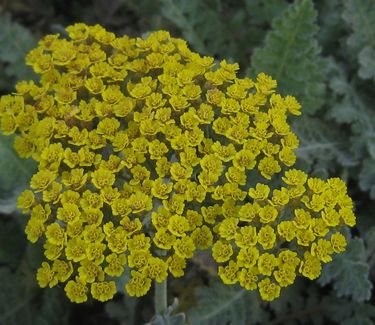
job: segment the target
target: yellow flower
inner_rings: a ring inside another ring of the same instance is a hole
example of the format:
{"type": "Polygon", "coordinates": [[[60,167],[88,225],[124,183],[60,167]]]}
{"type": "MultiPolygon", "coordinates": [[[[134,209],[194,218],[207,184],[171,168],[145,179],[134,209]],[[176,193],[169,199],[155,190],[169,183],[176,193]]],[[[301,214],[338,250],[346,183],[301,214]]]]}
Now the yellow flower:
{"type": "Polygon", "coordinates": [[[196,228],[191,234],[191,236],[194,242],[195,246],[199,249],[203,250],[207,249],[211,247],[213,242],[213,235],[210,229],[210,228],[205,225],[204,226],[196,228]]]}
{"type": "Polygon", "coordinates": [[[268,205],[266,205],[260,209],[259,215],[260,217],[260,222],[263,223],[270,223],[274,221],[275,221],[279,214],[277,209],[272,206],[268,205]]]}
{"type": "Polygon", "coordinates": [[[99,189],[103,188],[107,186],[112,186],[115,181],[115,175],[110,171],[106,169],[98,169],[91,174],[91,181],[94,186],[99,189]]]}
{"type": "Polygon", "coordinates": [[[63,228],[57,223],[53,223],[49,225],[48,225],[46,229],[46,237],[49,242],[56,245],[61,245],[65,243],[67,237],[65,232],[63,228]]]}
{"type": "Polygon", "coordinates": [[[295,274],[294,268],[288,265],[280,265],[276,271],[274,271],[274,276],[276,280],[281,287],[286,287],[294,283],[296,276],[296,272],[295,274]]]}
{"type": "Polygon", "coordinates": [[[130,251],[137,250],[141,250],[141,251],[145,250],[145,251],[150,249],[151,246],[149,237],[145,236],[145,234],[137,234],[139,235],[135,235],[129,240],[128,247],[130,251]]]}
{"type": "Polygon", "coordinates": [[[38,269],[36,277],[39,285],[42,289],[48,286],[51,287],[55,286],[57,284],[58,280],[56,276],[54,271],[47,262],[43,262],[41,267],[38,269]]]}
{"type": "Polygon", "coordinates": [[[305,251],[303,260],[302,260],[299,268],[299,272],[305,277],[310,278],[308,279],[313,280],[319,277],[321,272],[322,267],[321,264],[320,260],[316,257],[312,255],[308,252],[306,252],[305,251]]]}
{"type": "Polygon", "coordinates": [[[292,185],[294,186],[303,185],[306,183],[307,179],[307,174],[302,171],[294,169],[289,169],[291,170],[286,171],[282,179],[287,185],[292,185]]]}
{"type": "Polygon", "coordinates": [[[179,257],[187,259],[192,257],[196,248],[194,242],[192,238],[188,236],[186,236],[176,240],[173,245],[175,252],[179,257]]]}
{"type": "Polygon", "coordinates": [[[0,128],[5,136],[15,133],[14,148],[20,157],[31,158],[37,162],[38,170],[31,178],[30,185],[19,197],[17,206],[30,216],[25,228],[26,237],[32,242],[42,241],[46,260],[37,272],[37,280],[44,288],[64,281],[67,297],[74,302],[86,302],[90,288],[91,297],[100,301],[112,299],[117,290],[111,277],[121,277],[129,268],[131,277],[124,286],[131,296],[142,296],[148,292],[152,281],[164,282],[169,272],[175,277],[183,276],[188,259],[192,258],[196,249],[210,250],[215,261],[222,264],[217,272],[226,284],[238,283],[247,290],[258,289],[262,299],[269,301],[279,296],[281,288],[294,282],[297,269],[303,275],[312,279],[319,275],[322,263],[330,261],[333,254],[345,251],[347,244],[345,237],[338,232],[341,226],[355,226],[354,205],[344,182],[337,178],[320,180],[294,168],[299,140],[292,130],[288,117],[301,114],[301,106],[295,98],[276,94],[277,81],[262,72],[253,79],[236,77],[240,65],[223,60],[217,65],[213,57],[205,57],[191,51],[185,41],[173,38],[165,31],[154,32],[142,38],[117,37],[99,25],[91,26],[78,23],[66,28],[67,36],[47,35],[27,56],[26,61],[40,77],[37,81],[19,81],[13,94],[0,97],[0,128]],[[280,178],[285,184],[276,190],[274,185],[282,168],[286,171],[280,178]],[[264,184],[254,181],[259,175],[268,181],[264,184]],[[152,256],[162,250],[164,256],[152,256]]]}
{"type": "Polygon", "coordinates": [[[174,254],[167,259],[168,268],[172,275],[177,278],[183,276],[184,274],[184,270],[186,266],[186,261],[185,259],[180,257],[176,254],[174,254]]]}
{"type": "Polygon", "coordinates": [[[186,233],[189,229],[189,225],[188,220],[184,217],[177,215],[173,215],[169,218],[168,229],[173,235],[174,235],[178,237],[182,237],[186,235],[186,233]]]}
{"type": "Polygon", "coordinates": [[[126,258],[124,254],[118,254],[112,253],[106,257],[106,262],[108,262],[108,265],[104,268],[104,272],[110,276],[119,277],[123,274],[126,261],[126,258]]]}
{"type": "Polygon", "coordinates": [[[165,183],[162,178],[158,178],[153,182],[152,193],[153,196],[160,199],[166,199],[169,197],[169,193],[172,191],[173,183],[165,183]]]}
{"type": "Polygon", "coordinates": [[[26,226],[25,231],[28,240],[33,243],[36,243],[40,237],[44,234],[45,230],[45,226],[42,220],[36,219],[31,217],[26,226]]]}
{"type": "Polygon", "coordinates": [[[271,226],[267,225],[266,225],[259,230],[258,235],[258,241],[261,246],[266,250],[268,249],[272,249],[274,247],[276,240],[276,235],[274,230],[271,226]]]}
{"type": "Polygon", "coordinates": [[[293,268],[293,270],[300,264],[300,260],[296,252],[286,249],[287,250],[283,250],[279,253],[278,258],[281,265],[284,265],[289,266],[293,268]]]}
{"type": "Polygon", "coordinates": [[[251,246],[255,246],[258,238],[256,228],[253,226],[243,226],[243,228],[242,226],[237,234],[236,232],[235,239],[236,245],[241,248],[248,248],[251,246]]]}
{"type": "Polygon", "coordinates": [[[94,282],[91,286],[91,293],[93,298],[99,301],[104,302],[112,299],[116,292],[117,292],[116,288],[115,283],[114,281],[110,281],[108,282],[94,282]]]}
{"type": "Polygon", "coordinates": [[[40,192],[46,189],[56,178],[56,174],[48,170],[42,170],[33,175],[33,176],[30,183],[31,188],[35,190],[35,192],[40,192]]]}
{"type": "Polygon", "coordinates": [[[76,204],[68,203],[64,203],[62,207],[57,209],[57,213],[56,217],[60,220],[65,222],[66,223],[73,223],[78,220],[79,220],[81,213],[78,206],[76,204]]]}
{"type": "Polygon", "coordinates": [[[53,266],[52,268],[55,273],[55,275],[59,282],[64,282],[68,280],[72,274],[73,272],[73,267],[71,262],[69,262],[62,260],[58,260],[58,259],[53,261],[53,266]]]}
{"type": "Polygon", "coordinates": [[[73,262],[77,262],[81,261],[86,258],[86,244],[83,239],[77,238],[73,238],[67,242],[65,250],[65,253],[68,260],[72,260],[73,262]]]}
{"type": "Polygon", "coordinates": [[[238,275],[238,280],[240,285],[244,288],[249,291],[254,290],[257,288],[258,278],[258,274],[257,269],[253,267],[254,268],[242,268],[238,275]]]}
{"type": "Polygon", "coordinates": [[[166,278],[167,276],[168,264],[161,259],[159,258],[154,257],[150,257],[148,260],[148,264],[146,270],[147,276],[152,279],[154,279],[159,283],[163,282],[166,278]]]}
{"type": "Polygon", "coordinates": [[[52,182],[48,188],[46,189],[48,190],[43,191],[43,201],[46,202],[50,202],[54,204],[55,204],[60,200],[60,196],[62,189],[62,184],[57,182],[52,182]]]}
{"type": "Polygon", "coordinates": [[[228,261],[233,254],[233,249],[231,245],[231,244],[220,241],[216,241],[218,242],[215,242],[212,248],[212,255],[216,262],[220,263],[228,261]]]}
{"type": "Polygon", "coordinates": [[[319,239],[316,243],[314,242],[311,246],[311,253],[312,255],[317,257],[318,259],[324,263],[326,263],[332,261],[332,259],[331,255],[334,252],[330,241],[323,239],[319,239]]]}
{"type": "Polygon", "coordinates": [[[86,259],[85,259],[81,261],[80,260],[80,265],[78,268],[78,272],[80,279],[81,279],[87,283],[93,283],[97,280],[99,281],[103,281],[104,277],[104,273],[101,266],[94,262],[86,259]]]}
{"type": "Polygon", "coordinates": [[[258,285],[259,291],[261,298],[265,301],[271,301],[279,297],[280,293],[280,286],[271,281],[269,278],[264,278],[266,279],[261,280],[258,285]]]}
{"type": "Polygon", "coordinates": [[[130,280],[126,283],[125,287],[127,292],[130,296],[138,296],[136,297],[144,296],[150,290],[151,284],[151,279],[139,272],[135,271],[131,271],[131,276],[130,280]]]}
{"type": "Polygon", "coordinates": [[[303,209],[295,209],[294,212],[295,216],[293,222],[294,226],[299,229],[307,229],[311,223],[311,214],[310,212],[303,209]]]}
{"type": "Polygon", "coordinates": [[[312,230],[310,229],[297,229],[296,233],[297,243],[298,245],[303,246],[309,246],[309,244],[315,240],[315,236],[312,230]]]}
{"type": "Polygon", "coordinates": [[[346,207],[339,210],[339,214],[344,223],[350,227],[354,227],[356,224],[356,218],[351,208],[348,208],[346,207]]]}
{"type": "Polygon", "coordinates": [[[269,180],[274,174],[280,172],[281,170],[281,168],[278,162],[272,157],[266,157],[262,159],[261,159],[258,166],[259,171],[263,177],[269,180]]]}
{"type": "Polygon", "coordinates": [[[249,196],[255,200],[263,200],[267,199],[270,192],[270,189],[268,185],[263,185],[265,184],[258,183],[255,188],[250,188],[249,191],[249,196]]]}
{"type": "Polygon", "coordinates": [[[152,208],[152,202],[151,198],[147,195],[141,192],[138,191],[133,194],[132,194],[128,200],[128,203],[130,208],[133,213],[139,213],[145,211],[150,211],[152,208]]]}
{"type": "Polygon", "coordinates": [[[239,268],[237,264],[235,262],[231,261],[230,261],[228,265],[224,267],[223,266],[219,266],[218,270],[218,274],[219,276],[225,284],[233,284],[237,283],[238,279],[238,274],[239,268]]]}
{"type": "Polygon", "coordinates": [[[77,277],[75,280],[72,280],[68,281],[65,287],[65,291],[67,296],[71,302],[80,303],[87,301],[87,293],[88,289],[84,281],[77,277]]]}
{"type": "Polygon", "coordinates": [[[277,231],[279,235],[287,241],[289,242],[293,240],[295,238],[296,234],[296,229],[295,224],[291,221],[282,221],[278,224],[277,229],[277,231]]]}
{"type": "Polygon", "coordinates": [[[281,207],[286,206],[288,203],[290,198],[289,195],[289,191],[285,188],[284,187],[280,189],[281,190],[276,189],[273,191],[272,202],[273,205],[281,207]]]}
{"type": "Polygon", "coordinates": [[[237,231],[239,220],[240,219],[234,218],[229,218],[222,221],[219,227],[219,233],[221,237],[228,240],[233,239],[235,238],[237,231]]]}
{"type": "MultiPolygon", "coordinates": [[[[173,235],[166,230],[164,229],[159,229],[155,234],[153,241],[158,248],[165,249],[171,249],[176,239],[176,236],[173,235]]],[[[193,233],[192,236],[193,238],[193,233]]]]}
{"type": "Polygon", "coordinates": [[[86,253],[87,259],[91,261],[92,260],[96,263],[102,263],[102,262],[104,259],[104,250],[106,249],[106,245],[102,243],[96,242],[92,243],[88,243],[86,249],[86,253]]]}
{"type": "Polygon", "coordinates": [[[28,212],[33,205],[35,201],[35,197],[33,192],[30,190],[24,190],[18,198],[17,203],[17,208],[22,209],[23,214],[24,213],[28,212]]]}
{"type": "Polygon", "coordinates": [[[345,251],[347,244],[347,242],[345,236],[340,233],[333,233],[330,239],[333,251],[336,253],[339,253],[345,251]]]}
{"type": "Polygon", "coordinates": [[[322,218],[325,222],[328,225],[326,226],[334,227],[338,226],[340,222],[340,215],[335,209],[326,207],[328,208],[324,208],[324,209],[321,213],[322,218]]]}
{"type": "Polygon", "coordinates": [[[278,260],[275,256],[274,254],[267,253],[263,253],[265,254],[260,255],[257,263],[260,274],[271,276],[272,273],[274,269],[278,264],[278,260]]]}
{"type": "Polygon", "coordinates": [[[258,261],[259,255],[259,250],[255,247],[250,247],[248,248],[241,248],[237,256],[237,263],[239,266],[249,268],[256,265],[258,261]]]}
{"type": "Polygon", "coordinates": [[[256,217],[259,213],[261,208],[257,203],[251,204],[252,203],[247,203],[242,206],[241,207],[239,211],[239,219],[242,221],[248,222],[252,222],[256,217]]]}

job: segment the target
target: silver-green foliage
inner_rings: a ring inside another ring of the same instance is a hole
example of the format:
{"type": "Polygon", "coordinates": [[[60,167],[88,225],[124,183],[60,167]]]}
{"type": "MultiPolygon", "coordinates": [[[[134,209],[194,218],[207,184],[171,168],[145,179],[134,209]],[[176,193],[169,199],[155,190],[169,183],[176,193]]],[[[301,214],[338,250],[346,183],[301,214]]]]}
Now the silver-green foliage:
{"type": "Polygon", "coordinates": [[[229,37],[229,32],[225,27],[220,18],[221,6],[221,1],[206,1],[194,0],[190,1],[178,0],[160,0],[162,5],[162,11],[163,16],[172,22],[181,30],[183,38],[193,45],[194,49],[199,52],[207,54],[215,54],[219,49],[226,48],[228,52],[233,52],[235,44],[234,38],[229,37]],[[204,12],[204,15],[198,14],[204,12]]]}
{"type": "Polygon", "coordinates": [[[34,279],[30,278],[32,274],[28,273],[25,267],[17,272],[13,273],[5,267],[0,269],[0,324],[5,325],[32,325],[36,324],[41,325],[61,325],[68,324],[68,319],[69,315],[67,302],[61,299],[61,290],[55,289],[42,291],[39,289],[35,288],[34,279]]]}
{"type": "Polygon", "coordinates": [[[356,56],[359,66],[358,75],[364,79],[369,79],[373,78],[375,81],[375,6],[373,0],[344,0],[344,10],[342,16],[346,23],[348,24],[352,31],[351,35],[347,38],[347,43],[350,49],[356,56]]]}
{"type": "Polygon", "coordinates": [[[257,295],[235,286],[229,286],[217,281],[210,281],[209,287],[200,287],[195,290],[196,304],[187,313],[189,324],[211,325],[228,324],[244,325],[249,324],[304,324],[323,325],[331,322],[350,325],[359,324],[371,324],[372,319],[375,315],[375,307],[370,304],[362,303],[345,298],[339,298],[330,292],[322,295],[319,287],[316,283],[300,278],[292,286],[284,288],[279,298],[270,303],[261,302],[257,295]]]}
{"type": "Polygon", "coordinates": [[[214,281],[209,287],[200,287],[195,290],[196,302],[196,306],[187,313],[188,320],[190,324],[210,325],[231,323],[240,325],[244,325],[248,322],[248,316],[252,314],[247,313],[247,308],[244,296],[249,294],[247,291],[236,286],[226,286],[219,282],[214,281]]]}
{"type": "Polygon", "coordinates": [[[29,30],[19,24],[12,21],[9,14],[2,13],[0,16],[0,89],[12,90],[13,84],[15,80],[30,79],[34,76],[31,68],[25,65],[25,56],[29,50],[36,46],[36,42],[33,36],[29,30]]]}
{"type": "Polygon", "coordinates": [[[302,116],[294,121],[293,128],[300,140],[300,145],[296,152],[300,162],[304,164],[305,169],[310,169],[316,174],[322,177],[328,177],[330,171],[334,170],[338,164],[347,167],[353,166],[357,164],[356,160],[351,154],[342,131],[338,128],[332,128],[329,122],[322,120],[317,117],[302,116]]]}
{"type": "Polygon", "coordinates": [[[36,166],[32,161],[19,158],[12,146],[13,142],[13,138],[0,136],[0,212],[5,213],[10,213],[15,211],[16,198],[20,192],[22,190],[27,186],[33,173],[35,172],[36,166]]]}
{"type": "Polygon", "coordinates": [[[158,24],[164,26],[175,29],[177,33],[187,40],[194,50],[206,55],[212,55],[220,59],[226,58],[235,60],[241,63],[243,69],[245,69],[248,62],[248,58],[251,54],[254,47],[259,45],[263,38],[266,32],[264,26],[268,26],[273,19],[278,16],[288,5],[287,1],[275,0],[247,0],[243,3],[223,0],[210,0],[206,1],[194,0],[189,1],[179,0],[159,0],[160,6],[160,10],[158,24]]]}
{"type": "Polygon", "coordinates": [[[311,114],[320,109],[324,101],[325,87],[324,83],[326,70],[325,69],[326,62],[320,55],[321,50],[316,38],[318,27],[316,21],[317,17],[317,13],[311,0],[297,0],[286,9],[281,16],[276,17],[272,24],[272,30],[267,33],[263,47],[256,49],[252,57],[252,68],[256,73],[261,72],[265,72],[269,74],[278,81],[281,93],[294,95],[301,101],[303,108],[303,113],[311,114]]]}
{"type": "Polygon", "coordinates": [[[361,302],[369,300],[371,296],[372,284],[369,280],[369,272],[370,270],[369,265],[366,259],[366,251],[364,241],[359,238],[351,240],[348,246],[347,251],[336,256],[332,262],[325,265],[323,269],[322,275],[318,281],[323,285],[333,282],[333,286],[337,293],[337,297],[351,297],[354,301],[361,302]]]}

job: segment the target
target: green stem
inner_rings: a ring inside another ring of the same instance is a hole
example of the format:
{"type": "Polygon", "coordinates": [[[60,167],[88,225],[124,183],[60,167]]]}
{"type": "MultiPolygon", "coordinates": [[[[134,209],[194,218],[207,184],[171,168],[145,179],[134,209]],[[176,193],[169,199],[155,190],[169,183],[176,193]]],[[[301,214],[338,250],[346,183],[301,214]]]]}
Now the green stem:
{"type": "Polygon", "coordinates": [[[167,280],[166,278],[163,282],[159,283],[155,281],[154,303],[155,309],[155,314],[158,315],[163,315],[164,313],[167,309],[167,280]]]}

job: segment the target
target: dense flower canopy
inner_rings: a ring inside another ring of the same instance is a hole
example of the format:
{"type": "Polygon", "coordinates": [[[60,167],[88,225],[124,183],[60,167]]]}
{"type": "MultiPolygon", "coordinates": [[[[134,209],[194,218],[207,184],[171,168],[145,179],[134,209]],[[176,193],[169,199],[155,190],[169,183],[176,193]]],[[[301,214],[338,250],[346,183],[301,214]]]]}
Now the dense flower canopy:
{"type": "Polygon", "coordinates": [[[42,239],[46,259],[37,272],[37,280],[41,288],[65,283],[65,291],[71,301],[79,303],[87,300],[89,291],[93,298],[102,301],[110,300],[117,291],[115,279],[127,273],[130,277],[124,287],[131,296],[143,296],[150,290],[152,281],[162,282],[167,276],[182,277],[187,263],[197,250],[211,250],[213,258],[219,265],[218,274],[225,284],[238,283],[247,290],[258,289],[263,300],[269,301],[279,297],[281,287],[291,286],[298,274],[311,279],[319,277],[323,263],[331,262],[333,254],[346,249],[346,237],[338,231],[345,225],[354,226],[353,202],[348,195],[345,183],[337,178],[325,180],[309,177],[305,172],[291,168],[296,162],[295,150],[300,143],[287,122],[288,115],[300,115],[301,106],[294,97],[276,94],[276,81],[261,72],[255,79],[237,78],[238,65],[223,61],[216,63],[212,57],[205,57],[191,51],[184,40],[172,38],[166,30],[152,33],[145,38],[117,37],[100,26],[88,26],[79,23],[66,28],[69,40],[56,35],[47,35],[27,57],[27,62],[40,77],[40,82],[22,81],[17,84],[15,94],[0,97],[1,130],[5,136],[16,133],[14,147],[20,156],[36,160],[39,167],[26,190],[19,196],[18,207],[30,216],[26,228],[27,238],[34,243],[42,239]]]}

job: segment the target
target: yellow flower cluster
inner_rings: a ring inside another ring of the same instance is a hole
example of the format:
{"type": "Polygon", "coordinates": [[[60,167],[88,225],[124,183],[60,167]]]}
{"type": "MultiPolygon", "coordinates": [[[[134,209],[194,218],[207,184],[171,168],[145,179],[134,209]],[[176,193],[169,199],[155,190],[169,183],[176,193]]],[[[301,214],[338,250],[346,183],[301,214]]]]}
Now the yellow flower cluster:
{"type": "Polygon", "coordinates": [[[236,77],[238,65],[223,61],[215,63],[213,57],[205,57],[191,51],[184,40],[172,38],[166,31],[153,32],[145,38],[117,37],[100,26],[89,26],[80,23],[67,27],[68,39],[48,34],[27,57],[27,62],[40,77],[40,82],[20,81],[14,94],[0,97],[1,129],[4,135],[16,134],[14,148],[21,157],[30,157],[38,162],[39,169],[31,179],[30,187],[19,196],[18,207],[30,215],[26,228],[27,238],[32,242],[43,241],[46,259],[37,272],[38,283],[44,287],[65,283],[65,291],[71,301],[79,303],[87,300],[89,291],[93,298],[102,301],[110,300],[116,292],[115,278],[129,272],[130,277],[125,287],[130,296],[143,296],[149,291],[152,281],[163,282],[169,274],[175,277],[182,277],[187,262],[197,250],[212,249],[213,258],[220,264],[218,274],[226,284],[238,283],[249,291],[258,288],[263,300],[272,300],[280,294],[280,288],[292,284],[298,274],[313,279],[319,276],[322,263],[330,262],[332,254],[345,251],[346,239],[338,230],[344,225],[355,225],[352,200],[347,196],[345,184],[338,179],[322,180],[308,177],[301,171],[291,169],[296,159],[294,151],[300,143],[287,122],[288,115],[300,115],[300,105],[294,97],[275,94],[276,81],[261,72],[255,80],[236,77]],[[283,170],[284,187],[272,191],[266,183],[283,170]],[[253,184],[255,179],[265,179],[264,183],[253,184]]]}

